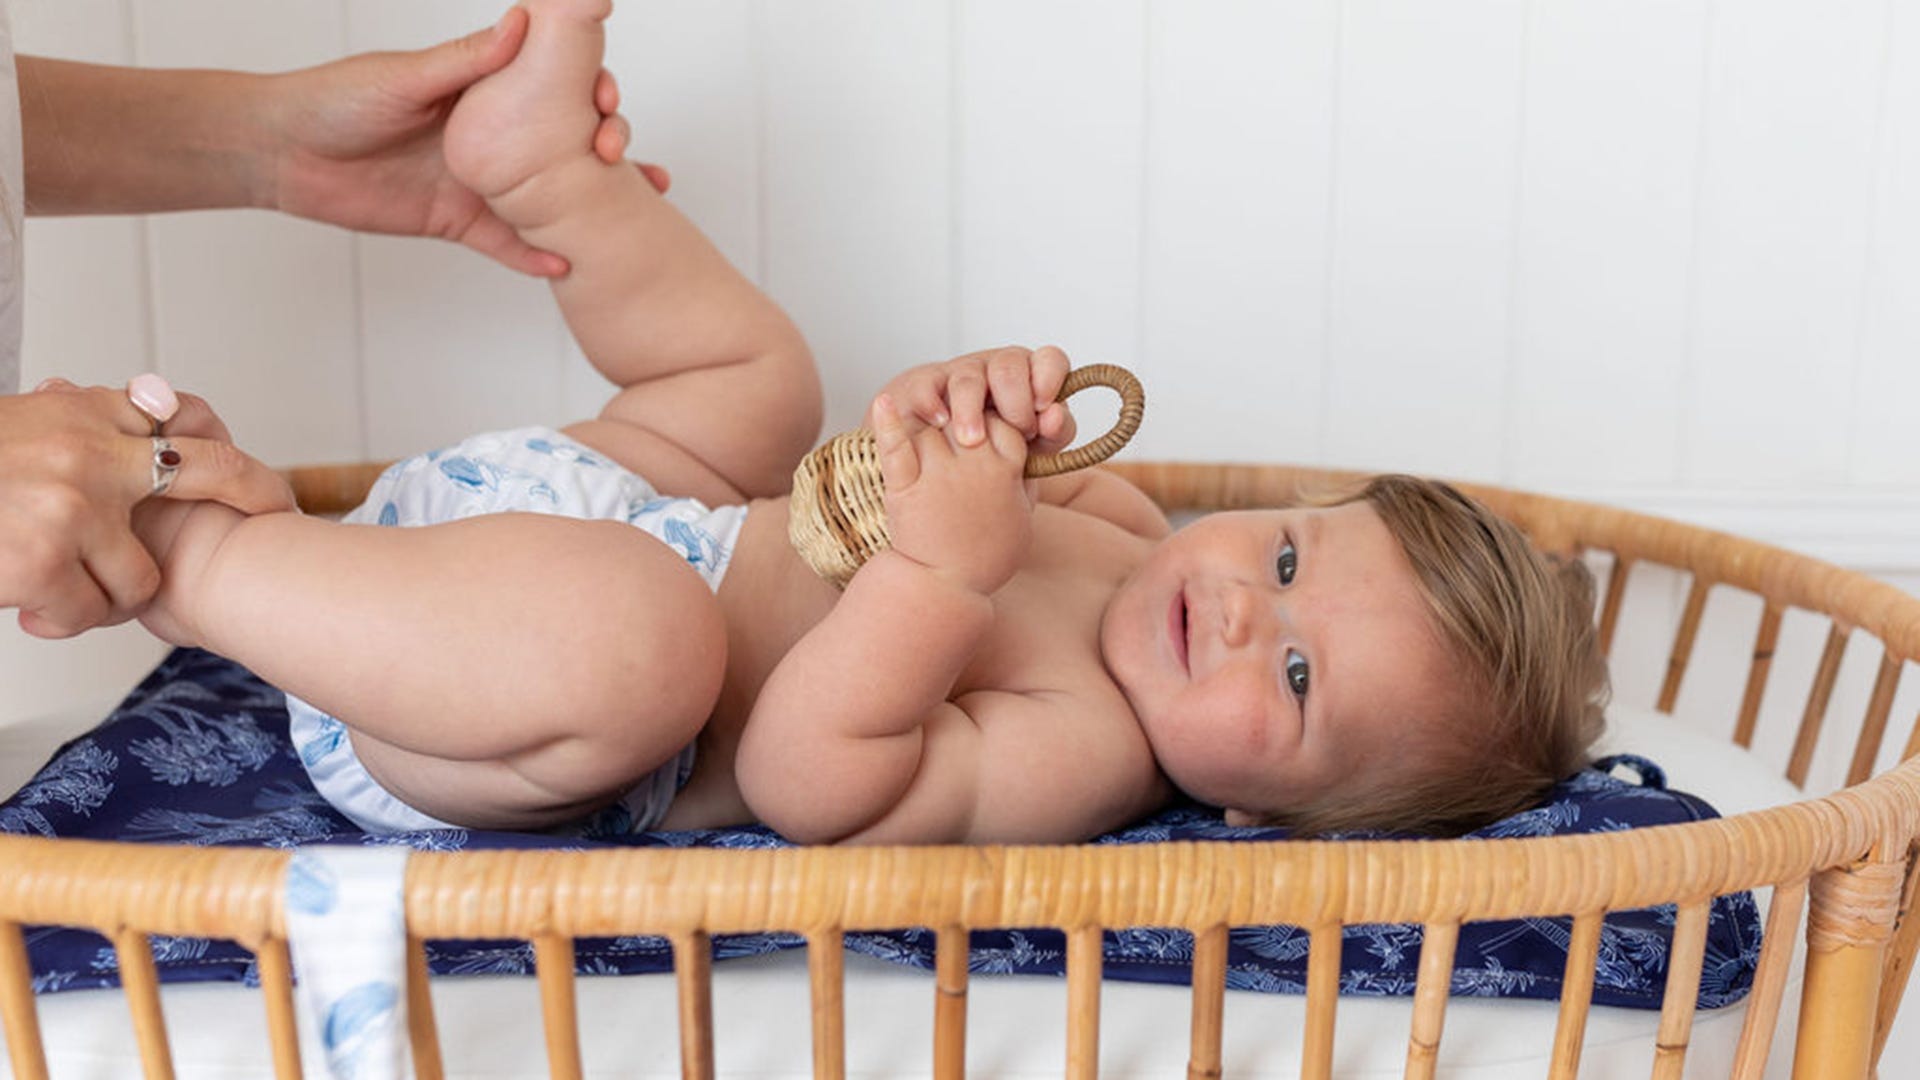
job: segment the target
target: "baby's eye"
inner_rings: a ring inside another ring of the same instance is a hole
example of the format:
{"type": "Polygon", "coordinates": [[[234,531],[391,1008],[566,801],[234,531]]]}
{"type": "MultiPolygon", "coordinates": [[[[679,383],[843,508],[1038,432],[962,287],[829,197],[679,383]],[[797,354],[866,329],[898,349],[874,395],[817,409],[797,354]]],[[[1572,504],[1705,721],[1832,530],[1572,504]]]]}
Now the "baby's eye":
{"type": "Polygon", "coordinates": [[[1282,547],[1276,560],[1276,570],[1280,584],[1285,585],[1291,584],[1297,572],[1297,564],[1298,556],[1292,544],[1288,543],[1282,547]]]}
{"type": "Polygon", "coordinates": [[[1289,651],[1286,659],[1285,674],[1287,684],[1296,697],[1304,700],[1307,695],[1309,687],[1309,665],[1306,659],[1296,652],[1289,651]]]}

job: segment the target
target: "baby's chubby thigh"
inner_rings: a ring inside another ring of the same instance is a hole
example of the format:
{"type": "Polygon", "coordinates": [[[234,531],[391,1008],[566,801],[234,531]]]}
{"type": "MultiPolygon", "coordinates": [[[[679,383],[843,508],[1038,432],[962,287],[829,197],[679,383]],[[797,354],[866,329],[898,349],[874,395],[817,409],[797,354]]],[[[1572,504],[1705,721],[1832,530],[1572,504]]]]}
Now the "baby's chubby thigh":
{"type": "MultiPolygon", "coordinates": [[[[625,523],[510,512],[433,528],[467,531],[462,543],[489,552],[488,566],[468,587],[486,599],[466,613],[483,621],[494,640],[473,642],[471,678],[493,689],[470,700],[465,721],[493,729],[467,732],[461,747],[429,738],[424,745],[385,739],[342,714],[353,729],[354,747],[372,776],[404,801],[440,819],[480,827],[527,828],[566,821],[612,801],[690,744],[704,727],[718,697],[727,659],[726,627],[716,598],[702,578],[673,548],[625,523]]],[[[446,722],[460,724],[460,713],[447,711],[446,722]]]]}

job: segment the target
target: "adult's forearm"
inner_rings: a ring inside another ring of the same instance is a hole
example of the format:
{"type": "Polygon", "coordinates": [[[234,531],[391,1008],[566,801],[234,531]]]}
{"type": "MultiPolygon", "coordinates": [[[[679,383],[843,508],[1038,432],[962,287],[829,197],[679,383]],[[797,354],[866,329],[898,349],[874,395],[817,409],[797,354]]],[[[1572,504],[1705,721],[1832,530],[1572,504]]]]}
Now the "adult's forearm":
{"type": "Polygon", "coordinates": [[[40,215],[118,213],[267,205],[269,200],[262,153],[267,137],[255,111],[265,77],[229,71],[125,68],[25,56],[18,57],[27,212],[40,215]]]}

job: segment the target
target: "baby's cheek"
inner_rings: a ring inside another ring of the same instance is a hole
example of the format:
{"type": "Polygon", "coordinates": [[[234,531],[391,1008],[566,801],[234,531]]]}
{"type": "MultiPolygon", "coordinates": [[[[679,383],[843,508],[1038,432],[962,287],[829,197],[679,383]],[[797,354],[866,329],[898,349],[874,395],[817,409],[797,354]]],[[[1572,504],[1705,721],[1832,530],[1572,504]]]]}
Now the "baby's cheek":
{"type": "Polygon", "coordinates": [[[1279,715],[1273,706],[1275,694],[1255,677],[1241,677],[1215,688],[1195,710],[1207,730],[1208,744],[1223,756],[1265,758],[1288,749],[1288,744],[1297,743],[1297,725],[1279,715]]]}

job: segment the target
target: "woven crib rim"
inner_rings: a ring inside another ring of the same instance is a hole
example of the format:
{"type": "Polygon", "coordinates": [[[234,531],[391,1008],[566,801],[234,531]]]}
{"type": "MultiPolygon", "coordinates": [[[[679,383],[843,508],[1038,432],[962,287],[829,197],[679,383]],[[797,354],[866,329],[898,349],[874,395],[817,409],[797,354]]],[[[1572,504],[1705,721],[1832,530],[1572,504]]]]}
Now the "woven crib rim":
{"type": "MultiPolygon", "coordinates": [[[[1804,880],[1825,869],[1901,860],[1920,828],[1920,759],[1833,794],[1717,819],[1608,833],[1498,840],[1186,841],[1142,845],[811,847],[766,850],[660,849],[416,852],[407,864],[405,905],[409,934],[421,938],[515,938],[788,931],[801,934],[920,926],[989,929],[1157,926],[1201,930],[1218,926],[1437,923],[1586,914],[1672,903],[1695,904],[1730,892],[1804,880]]],[[[289,851],[0,836],[0,921],[230,938],[250,947],[285,936],[284,878],[289,851]]]]}
{"type": "MultiPolygon", "coordinates": [[[[734,850],[483,851],[415,854],[408,865],[406,906],[410,933],[418,937],[595,936],[643,931],[670,935],[780,929],[802,933],[915,926],[976,928],[1161,926],[1201,929],[1223,925],[1442,922],[1586,913],[1708,898],[1863,863],[1899,864],[1920,833],[1919,757],[1830,795],[1712,820],[1612,833],[1502,840],[1204,842],[1128,845],[818,848],[734,850]]],[[[286,937],[282,886],[288,851],[192,848],[0,835],[0,920],[232,938],[247,946],[286,937]]],[[[1920,600],[1889,585],[1776,546],[1634,512],[1480,484],[1460,484],[1553,550],[1609,549],[1622,558],[1665,564],[1872,632],[1901,661],[1920,656],[1920,600]]],[[[1350,484],[1365,473],[1283,465],[1109,462],[1169,510],[1231,509],[1285,503],[1350,484]]],[[[302,467],[287,473],[305,509],[322,514],[356,505],[383,465],[302,467]]]]}

